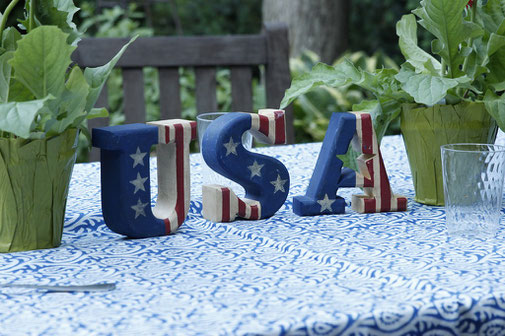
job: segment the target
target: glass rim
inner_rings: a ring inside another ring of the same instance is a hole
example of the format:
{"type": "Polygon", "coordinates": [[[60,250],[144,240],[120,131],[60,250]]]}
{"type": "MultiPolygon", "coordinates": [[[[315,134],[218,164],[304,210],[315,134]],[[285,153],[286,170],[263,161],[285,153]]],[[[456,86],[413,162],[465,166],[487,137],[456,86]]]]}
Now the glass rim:
{"type": "Polygon", "coordinates": [[[205,120],[210,120],[202,117],[211,116],[220,116],[232,113],[249,113],[251,112],[235,111],[216,111],[212,112],[206,112],[199,114],[197,114],[196,119],[205,120]]]}
{"type": "Polygon", "coordinates": [[[501,152],[505,152],[505,145],[500,145],[481,143],[455,143],[453,144],[447,144],[441,146],[441,150],[454,152],[467,153],[476,153],[497,152],[495,153],[501,152]],[[460,148],[456,148],[459,146],[460,148]]]}
{"type": "Polygon", "coordinates": [[[196,118],[202,120],[210,120],[205,118],[207,116],[219,116],[224,115],[231,112],[206,112],[197,115],[196,118]]]}

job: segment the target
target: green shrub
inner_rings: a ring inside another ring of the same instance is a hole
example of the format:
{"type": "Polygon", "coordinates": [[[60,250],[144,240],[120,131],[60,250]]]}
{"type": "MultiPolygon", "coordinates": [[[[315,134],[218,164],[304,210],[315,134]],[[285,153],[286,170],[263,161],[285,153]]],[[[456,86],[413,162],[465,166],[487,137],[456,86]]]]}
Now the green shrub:
{"type": "MultiPolygon", "coordinates": [[[[323,140],[332,112],[340,112],[351,111],[354,104],[358,104],[367,99],[373,99],[369,93],[354,85],[349,85],[338,88],[322,87],[309,92],[301,96],[293,102],[295,121],[295,134],[297,143],[311,142],[323,140]]],[[[397,64],[390,58],[379,52],[370,57],[363,52],[356,52],[352,53],[347,53],[333,63],[336,64],[340,62],[345,58],[349,58],[358,67],[372,71],[378,68],[386,67],[399,68],[397,64]]],[[[301,57],[290,59],[290,65],[292,77],[298,76],[303,73],[309,72],[316,63],[320,61],[319,56],[312,52],[306,51],[301,57]]],[[[386,134],[395,134],[399,133],[399,121],[394,121],[386,134]]]]}

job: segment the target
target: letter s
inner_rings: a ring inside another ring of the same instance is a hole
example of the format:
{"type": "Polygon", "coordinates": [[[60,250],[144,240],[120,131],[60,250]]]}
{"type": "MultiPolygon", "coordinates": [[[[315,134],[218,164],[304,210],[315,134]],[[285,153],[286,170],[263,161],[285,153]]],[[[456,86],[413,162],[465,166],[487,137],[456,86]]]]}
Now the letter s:
{"type": "Polygon", "coordinates": [[[243,186],[246,192],[245,199],[240,199],[228,188],[217,185],[204,185],[202,189],[203,195],[203,217],[214,222],[226,222],[233,221],[237,216],[246,219],[262,219],[272,216],[284,203],[288,195],[290,182],[289,174],[285,166],[278,160],[268,156],[247,151],[241,144],[243,132],[250,131],[257,140],[273,144],[285,143],[285,118],[284,111],[274,110],[260,110],[258,114],[236,112],[225,115],[218,118],[207,128],[202,141],[202,155],[208,166],[220,174],[243,186]]]}

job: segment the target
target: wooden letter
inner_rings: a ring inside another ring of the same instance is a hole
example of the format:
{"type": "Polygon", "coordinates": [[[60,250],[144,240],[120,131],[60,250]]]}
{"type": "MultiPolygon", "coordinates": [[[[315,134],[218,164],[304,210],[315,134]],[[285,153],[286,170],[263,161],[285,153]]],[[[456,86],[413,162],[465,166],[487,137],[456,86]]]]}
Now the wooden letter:
{"type": "Polygon", "coordinates": [[[202,155],[208,166],[220,174],[240,184],[246,191],[245,199],[240,199],[228,188],[217,185],[206,185],[202,187],[203,197],[203,207],[202,214],[206,219],[217,222],[226,222],[233,221],[237,216],[246,219],[260,219],[272,216],[285,202],[289,189],[289,174],[285,166],[279,161],[271,157],[247,151],[242,145],[241,140],[244,132],[250,131],[258,140],[273,144],[285,143],[285,115],[283,111],[271,110],[260,110],[259,114],[242,113],[240,112],[227,114],[218,118],[207,128],[202,141],[202,155]]]}
{"type": "Polygon", "coordinates": [[[353,195],[352,202],[353,210],[363,213],[368,212],[406,211],[407,203],[406,198],[392,193],[385,168],[372,124],[371,117],[368,113],[334,113],[331,118],[314,171],[305,195],[294,197],[293,202],[293,211],[297,214],[303,216],[309,215],[340,214],[345,212],[345,200],[337,195],[338,187],[362,187],[366,195],[353,195]],[[336,156],[346,153],[352,140],[353,149],[363,154],[357,159],[359,174],[348,168],[342,169],[342,161],[336,156]]]}
{"type": "Polygon", "coordinates": [[[141,238],[164,235],[176,232],[185,219],[189,209],[190,194],[189,161],[189,143],[196,138],[196,122],[183,120],[154,121],[152,125],[138,124],[131,124],[93,129],[93,146],[101,148],[101,179],[102,209],[106,225],[113,231],[134,238],[141,238]],[[151,210],[149,155],[151,146],[157,144],[158,174],[158,197],[156,206],[151,210]]]}

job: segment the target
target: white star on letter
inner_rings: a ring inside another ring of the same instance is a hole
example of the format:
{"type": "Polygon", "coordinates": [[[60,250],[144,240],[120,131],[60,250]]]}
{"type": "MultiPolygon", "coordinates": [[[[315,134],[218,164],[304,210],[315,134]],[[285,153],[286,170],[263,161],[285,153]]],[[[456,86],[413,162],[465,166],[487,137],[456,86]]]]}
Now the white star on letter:
{"type": "Polygon", "coordinates": [[[228,156],[230,154],[238,155],[236,151],[236,147],[237,147],[239,143],[235,143],[232,138],[231,136],[229,142],[224,144],[224,148],[225,146],[227,153],[226,151],[226,156],[228,156]]]}
{"type": "Polygon", "coordinates": [[[320,200],[317,200],[317,203],[319,203],[321,207],[320,211],[321,213],[327,210],[331,212],[332,212],[332,204],[336,201],[334,200],[330,200],[327,193],[324,198],[325,199],[320,200]]]}
{"type": "Polygon", "coordinates": [[[264,165],[265,164],[257,164],[259,163],[255,160],[253,164],[253,165],[248,166],[248,168],[251,172],[251,180],[254,176],[258,176],[261,177],[261,170],[264,165]]]}
{"type": "Polygon", "coordinates": [[[278,178],[274,181],[269,182],[274,186],[274,194],[278,191],[280,191],[285,192],[284,185],[287,181],[287,180],[288,179],[284,180],[281,179],[279,173],[277,177],[278,178]]]}
{"type": "Polygon", "coordinates": [[[139,199],[136,205],[130,207],[135,211],[135,218],[136,220],[139,215],[146,216],[144,209],[148,204],[149,203],[142,203],[139,199]]]}
{"type": "Polygon", "coordinates": [[[134,194],[139,190],[145,191],[145,189],[144,184],[148,177],[142,178],[139,173],[137,173],[137,178],[134,180],[128,181],[135,186],[134,194]]]}
{"type": "Polygon", "coordinates": [[[140,152],[140,150],[138,146],[136,152],[136,153],[130,155],[130,157],[134,160],[133,167],[134,169],[136,166],[136,165],[140,164],[143,166],[144,166],[144,162],[143,160],[145,156],[148,153],[144,152],[140,152]]]}

